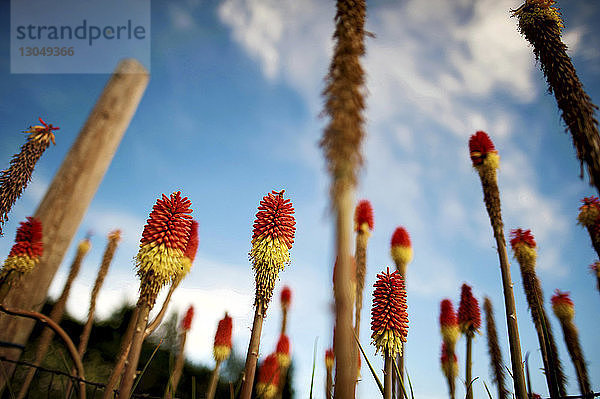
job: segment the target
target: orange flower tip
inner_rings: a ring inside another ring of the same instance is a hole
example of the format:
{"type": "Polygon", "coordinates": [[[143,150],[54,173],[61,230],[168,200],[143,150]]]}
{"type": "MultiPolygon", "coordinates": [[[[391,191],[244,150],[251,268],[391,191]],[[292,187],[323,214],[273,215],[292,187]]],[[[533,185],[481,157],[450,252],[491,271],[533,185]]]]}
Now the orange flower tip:
{"type": "Polygon", "coordinates": [[[232,319],[226,312],[224,318],[218,322],[217,330],[215,335],[213,353],[214,357],[216,361],[224,361],[229,357],[232,345],[232,319]]]}
{"type": "Polygon", "coordinates": [[[458,321],[462,332],[471,334],[476,331],[481,327],[481,315],[477,299],[473,296],[471,287],[463,283],[461,291],[461,299],[458,312],[458,321]]]}
{"type": "Polygon", "coordinates": [[[326,350],[325,355],[325,361],[326,367],[329,371],[330,370],[333,368],[335,356],[334,357],[334,352],[332,348],[330,348],[326,350]]]}
{"type": "Polygon", "coordinates": [[[533,235],[529,229],[525,230],[520,228],[511,230],[510,235],[511,236],[510,243],[514,251],[517,246],[525,244],[531,248],[536,248],[536,242],[533,235]]]}
{"type": "Polygon", "coordinates": [[[286,308],[286,310],[289,306],[291,302],[292,292],[289,286],[285,285],[287,286],[284,286],[281,292],[280,298],[282,307],[286,308]]]}
{"type": "Polygon", "coordinates": [[[374,222],[373,209],[370,201],[366,200],[361,200],[356,207],[354,219],[355,223],[355,232],[368,232],[373,230],[374,226],[374,222]]]}
{"type": "Polygon", "coordinates": [[[184,256],[189,259],[192,264],[194,260],[197,252],[199,243],[198,228],[199,225],[197,221],[192,219],[190,226],[190,233],[189,238],[184,251],[184,256]]]}
{"type": "Polygon", "coordinates": [[[185,315],[181,323],[181,329],[184,331],[189,331],[190,329],[194,314],[194,309],[193,305],[190,305],[187,310],[185,315]]]}
{"type": "Polygon", "coordinates": [[[188,243],[191,227],[191,201],[186,197],[181,198],[181,191],[173,192],[169,197],[162,193],[162,199],[158,199],[150,214],[142,234],[141,245],[149,244],[153,247],[159,245],[163,245],[169,248],[177,249],[184,252],[188,243]]]}
{"type": "Polygon", "coordinates": [[[277,192],[273,190],[272,192],[263,197],[260,203],[253,226],[253,230],[252,241],[263,239],[277,240],[283,242],[290,250],[294,241],[295,229],[294,209],[290,199],[283,199],[284,190],[277,192]]]}
{"type": "Polygon", "coordinates": [[[402,343],[406,341],[408,330],[408,319],[406,299],[406,291],[403,277],[396,271],[389,273],[389,266],[386,271],[377,275],[377,280],[374,285],[373,300],[373,304],[371,314],[371,322],[372,338],[378,352],[380,351],[394,357],[402,353],[402,343]]]}
{"type": "Polygon", "coordinates": [[[489,154],[497,153],[494,145],[492,141],[486,133],[482,131],[478,131],[470,137],[469,144],[470,157],[474,166],[478,166],[483,164],[489,154]]]}

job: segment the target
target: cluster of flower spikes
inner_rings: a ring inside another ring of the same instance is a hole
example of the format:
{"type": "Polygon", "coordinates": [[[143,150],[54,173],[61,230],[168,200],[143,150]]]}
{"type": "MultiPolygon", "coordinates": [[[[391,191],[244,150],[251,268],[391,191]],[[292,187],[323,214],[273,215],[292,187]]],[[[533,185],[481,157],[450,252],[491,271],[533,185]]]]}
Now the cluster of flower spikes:
{"type": "Polygon", "coordinates": [[[442,370],[447,378],[452,379],[456,378],[458,375],[458,362],[457,357],[454,351],[449,349],[445,342],[442,343],[441,356],[440,361],[442,370]]]}
{"type": "Polygon", "coordinates": [[[229,356],[231,352],[232,342],[232,319],[226,312],[224,318],[219,321],[217,329],[215,336],[213,350],[213,356],[216,362],[220,362],[225,361],[229,356]]]}
{"type": "Polygon", "coordinates": [[[29,126],[29,130],[23,132],[26,133],[30,133],[29,138],[31,140],[38,141],[45,144],[49,144],[50,140],[55,145],[55,137],[53,131],[60,130],[60,128],[44,122],[40,116],[38,119],[42,125],[29,126]]]}
{"type": "Polygon", "coordinates": [[[578,219],[578,223],[585,227],[587,227],[592,233],[596,234],[600,233],[600,200],[594,196],[586,197],[581,200],[582,204],[579,209],[578,219]]]}
{"type": "Polygon", "coordinates": [[[519,228],[511,230],[510,235],[510,243],[515,257],[523,269],[532,272],[535,268],[537,255],[536,248],[536,243],[533,235],[529,229],[526,230],[519,228]]]}
{"type": "Polygon", "coordinates": [[[143,231],[139,251],[136,257],[136,262],[138,269],[137,273],[141,280],[140,299],[148,302],[151,308],[154,304],[159,290],[165,285],[175,280],[181,276],[185,269],[183,258],[189,240],[191,227],[191,201],[186,197],[181,197],[180,191],[172,193],[169,198],[163,194],[162,199],[158,199],[152,210],[143,231]]]}
{"type": "Polygon", "coordinates": [[[562,292],[557,289],[554,294],[551,298],[552,307],[555,314],[561,321],[566,322],[571,321],[574,317],[575,310],[574,309],[574,304],[569,296],[569,292],[562,292]]]}
{"type": "Polygon", "coordinates": [[[461,332],[468,334],[472,334],[476,331],[478,331],[481,326],[481,317],[480,310],[477,299],[473,296],[471,287],[467,284],[463,284],[461,290],[461,298],[458,311],[458,321],[461,332]]]}
{"type": "Polygon", "coordinates": [[[403,277],[396,271],[390,273],[388,267],[386,271],[377,275],[377,280],[374,286],[373,301],[371,326],[373,342],[377,350],[394,358],[399,355],[402,355],[402,344],[407,341],[408,327],[408,320],[405,285],[403,277]]]}
{"type": "Polygon", "coordinates": [[[257,383],[256,386],[257,396],[266,399],[272,399],[276,397],[280,378],[280,368],[276,354],[271,354],[265,358],[259,370],[257,383]]]}
{"type": "Polygon", "coordinates": [[[410,237],[408,231],[403,227],[397,227],[392,235],[390,253],[392,258],[401,274],[405,275],[407,263],[410,263],[413,257],[413,252],[410,237]]]}
{"type": "Polygon", "coordinates": [[[454,348],[460,336],[460,331],[457,316],[452,303],[449,299],[443,299],[440,304],[440,315],[439,319],[440,325],[440,330],[444,344],[451,350],[454,351],[454,348]]]}
{"type": "Polygon", "coordinates": [[[498,154],[492,141],[486,133],[482,131],[478,131],[469,138],[469,148],[470,156],[473,166],[481,173],[486,173],[486,171],[495,171],[499,166],[500,159],[498,154]]]}
{"type": "Polygon", "coordinates": [[[291,304],[292,292],[289,286],[285,285],[281,291],[280,298],[282,308],[287,310],[291,304]]]}
{"type": "Polygon", "coordinates": [[[295,229],[294,209],[290,199],[283,199],[284,190],[278,192],[274,191],[264,196],[260,203],[253,226],[252,245],[249,257],[252,262],[255,273],[256,291],[255,306],[261,303],[265,312],[271,299],[278,274],[290,261],[290,250],[294,241],[295,229]]]}
{"type": "Polygon", "coordinates": [[[335,357],[333,349],[334,348],[330,348],[325,351],[325,361],[326,369],[330,371],[332,370],[334,365],[335,357]]]}
{"type": "Polygon", "coordinates": [[[16,233],[15,242],[8,256],[3,265],[1,274],[4,275],[12,271],[22,273],[26,273],[32,270],[39,262],[39,260],[43,253],[42,232],[42,222],[33,217],[27,217],[27,221],[21,223],[16,233]]]}
{"type": "Polygon", "coordinates": [[[187,310],[185,315],[181,322],[181,330],[186,332],[190,330],[192,322],[194,315],[194,309],[193,305],[190,305],[187,310]]]}
{"type": "Polygon", "coordinates": [[[358,232],[364,233],[368,235],[373,230],[374,226],[374,215],[372,206],[369,200],[361,200],[356,207],[355,210],[354,220],[355,224],[355,231],[358,232]]]}
{"type": "Polygon", "coordinates": [[[290,365],[291,361],[290,348],[290,344],[288,336],[284,334],[281,334],[277,343],[276,350],[276,355],[279,365],[283,369],[287,369],[290,365]]]}
{"type": "Polygon", "coordinates": [[[182,262],[183,269],[178,278],[184,278],[190,271],[196,255],[199,243],[198,228],[198,222],[192,219],[190,226],[190,233],[188,241],[184,251],[182,262]]]}

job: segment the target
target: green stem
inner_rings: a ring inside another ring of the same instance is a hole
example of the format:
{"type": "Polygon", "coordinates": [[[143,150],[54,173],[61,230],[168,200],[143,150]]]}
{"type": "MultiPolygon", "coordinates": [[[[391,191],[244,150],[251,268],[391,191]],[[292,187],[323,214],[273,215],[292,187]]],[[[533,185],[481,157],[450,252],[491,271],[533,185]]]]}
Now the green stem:
{"type": "Polygon", "coordinates": [[[391,390],[392,382],[392,357],[386,350],[384,358],[385,367],[384,372],[384,399],[392,399],[392,388],[391,390]]]}
{"type": "Polygon", "coordinates": [[[467,331],[466,336],[466,363],[465,382],[467,389],[466,395],[466,399],[473,399],[472,384],[471,385],[472,375],[472,341],[473,333],[467,331]]]}

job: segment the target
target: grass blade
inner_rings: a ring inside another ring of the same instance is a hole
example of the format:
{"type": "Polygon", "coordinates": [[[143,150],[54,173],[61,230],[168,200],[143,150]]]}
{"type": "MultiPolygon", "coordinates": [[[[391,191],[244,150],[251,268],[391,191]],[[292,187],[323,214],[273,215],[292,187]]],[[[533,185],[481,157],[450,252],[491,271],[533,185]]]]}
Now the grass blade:
{"type": "Polygon", "coordinates": [[[408,394],[407,393],[401,377],[400,376],[400,372],[397,364],[395,359],[392,359],[394,368],[395,371],[401,386],[403,392],[404,398],[408,398],[408,394]]]}
{"type": "Polygon", "coordinates": [[[137,377],[135,382],[132,388],[130,393],[129,398],[130,399],[135,391],[136,388],[148,367],[153,358],[163,342],[164,338],[160,340],[160,341],[154,350],[149,359],[146,363],[140,375],[137,377]]]}
{"type": "Polygon", "coordinates": [[[317,346],[318,338],[318,337],[315,338],[314,346],[313,359],[312,370],[311,381],[310,390],[310,394],[309,398],[312,399],[314,381],[314,377],[316,365],[317,346]]]}
{"type": "Polygon", "coordinates": [[[476,377],[472,379],[469,383],[466,388],[467,392],[470,390],[472,385],[479,377],[476,377]]]}
{"type": "Polygon", "coordinates": [[[409,387],[411,395],[411,399],[414,399],[414,393],[412,383],[410,377],[410,376],[407,369],[406,370],[406,375],[409,383],[409,387]]]}
{"type": "Polygon", "coordinates": [[[362,346],[359,341],[359,340],[356,334],[353,329],[355,339],[363,356],[366,361],[373,376],[379,388],[382,395],[384,395],[384,388],[373,367],[366,355],[362,346]]]}
{"type": "Polygon", "coordinates": [[[486,383],[485,382],[484,380],[483,382],[484,386],[488,395],[489,399],[493,399],[491,394],[486,383]]]}

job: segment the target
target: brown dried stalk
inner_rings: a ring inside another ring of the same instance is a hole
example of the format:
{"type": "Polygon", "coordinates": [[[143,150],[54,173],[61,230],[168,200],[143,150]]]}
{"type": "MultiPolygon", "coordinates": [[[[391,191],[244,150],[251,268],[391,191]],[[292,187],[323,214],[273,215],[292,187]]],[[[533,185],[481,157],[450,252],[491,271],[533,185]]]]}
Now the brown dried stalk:
{"type": "Polygon", "coordinates": [[[364,287],[366,274],[366,256],[369,233],[360,229],[358,229],[356,237],[355,257],[356,265],[356,279],[357,283],[355,305],[355,324],[354,328],[357,335],[360,335],[360,326],[364,287]]]}
{"type": "Polygon", "coordinates": [[[572,139],[581,167],[581,177],[583,177],[583,163],[585,162],[591,183],[600,191],[600,138],[595,113],[597,106],[592,103],[591,99],[585,91],[567,52],[567,46],[561,41],[561,30],[563,26],[559,11],[552,5],[555,1],[526,0],[525,4],[515,11],[514,15],[518,17],[519,30],[533,47],[534,54],[540,65],[549,86],[549,90],[553,92],[567,128],[571,133],[572,139]]]}
{"type": "Polygon", "coordinates": [[[488,350],[490,357],[490,365],[493,372],[493,380],[496,384],[498,389],[498,399],[508,399],[509,395],[509,391],[505,387],[504,381],[505,375],[504,367],[502,359],[502,355],[498,341],[496,326],[494,317],[492,304],[489,297],[485,297],[484,302],[484,309],[486,316],[486,330],[487,334],[488,350]]]}
{"type": "Polygon", "coordinates": [[[164,399],[172,399],[177,390],[178,385],[181,377],[185,360],[185,356],[184,352],[187,334],[187,330],[184,329],[181,334],[179,350],[176,358],[173,371],[171,375],[165,392],[164,399]]]}
{"type": "Polygon", "coordinates": [[[207,394],[206,399],[214,399],[215,393],[216,393],[216,389],[219,378],[219,371],[221,363],[221,361],[217,359],[215,366],[212,373],[211,374],[211,378],[209,383],[209,387],[207,391],[207,394]]]}
{"type": "Polygon", "coordinates": [[[255,312],[251,336],[245,364],[245,370],[242,377],[242,387],[241,398],[245,399],[249,399],[251,396],[258,358],[260,343],[260,337],[265,313],[262,301],[258,301],[255,312]]]}
{"type": "Polygon", "coordinates": [[[140,355],[143,342],[144,333],[148,323],[148,318],[151,306],[146,297],[141,293],[137,306],[137,318],[135,322],[129,352],[127,356],[127,361],[119,388],[119,395],[124,398],[129,398],[131,391],[140,355]]]}
{"type": "MultiPolygon", "coordinates": [[[[60,296],[57,300],[52,309],[49,316],[51,320],[59,323],[64,314],[71,287],[74,280],[78,274],[83,260],[90,248],[89,239],[84,239],[80,243],[70,269],[69,274],[60,296]]],[[[37,349],[33,363],[37,366],[41,365],[48,350],[54,335],[54,331],[45,329],[42,333],[39,339],[37,349]]],[[[36,372],[36,368],[30,368],[18,394],[16,399],[22,399],[26,396],[32,381],[36,372]]]]}
{"type": "Polygon", "coordinates": [[[364,134],[362,113],[365,106],[363,97],[364,89],[364,72],[358,59],[365,53],[364,39],[365,33],[366,2],[362,0],[337,0],[336,27],[334,35],[335,43],[334,52],[326,82],[326,88],[323,93],[326,99],[325,110],[330,120],[320,144],[325,153],[331,178],[331,205],[335,215],[336,257],[338,261],[338,271],[335,276],[334,289],[336,316],[335,344],[336,366],[334,397],[349,399],[355,396],[354,390],[357,373],[357,349],[353,337],[352,317],[354,300],[350,282],[352,278],[351,259],[352,204],[358,169],[362,162],[360,147],[364,134]]]}

